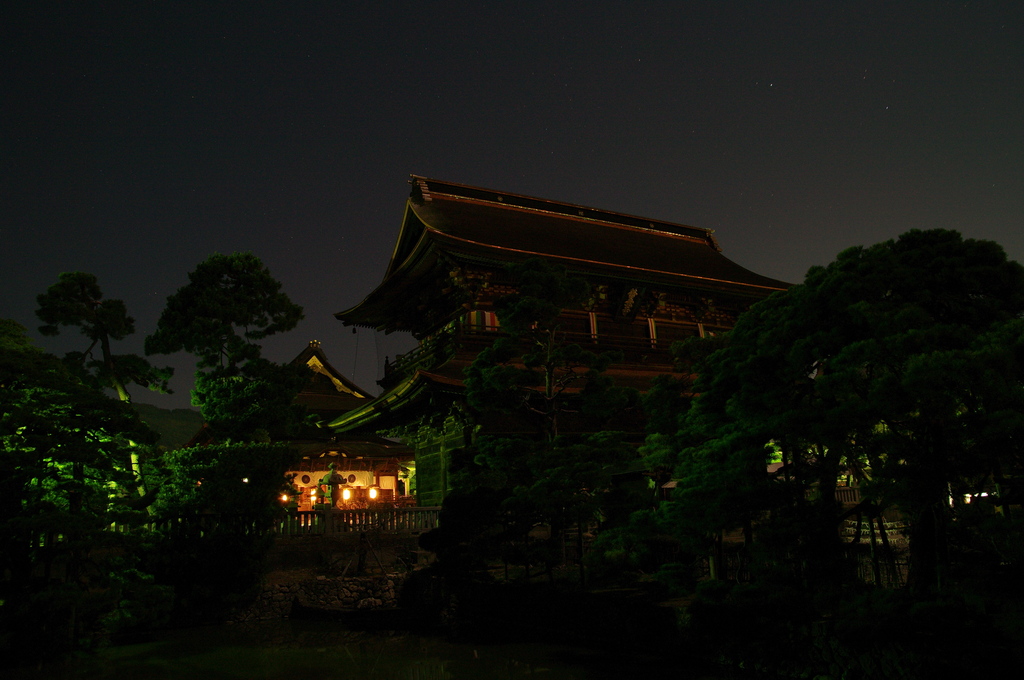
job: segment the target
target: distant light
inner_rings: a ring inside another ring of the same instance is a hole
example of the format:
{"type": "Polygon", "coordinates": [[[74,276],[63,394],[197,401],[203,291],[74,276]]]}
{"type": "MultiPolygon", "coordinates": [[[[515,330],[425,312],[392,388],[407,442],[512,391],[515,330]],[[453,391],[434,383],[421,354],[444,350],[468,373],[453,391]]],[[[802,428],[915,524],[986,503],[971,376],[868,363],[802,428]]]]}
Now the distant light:
{"type": "Polygon", "coordinates": [[[281,499],[282,502],[286,502],[289,500],[289,496],[286,494],[282,494],[281,499]]]}
{"type": "Polygon", "coordinates": [[[244,483],[248,483],[249,482],[249,478],[245,477],[246,478],[242,478],[242,482],[244,483]]]}
{"type": "Polygon", "coordinates": [[[378,489],[375,487],[371,487],[368,492],[370,500],[375,499],[376,499],[378,495],[378,489]]]}
{"type": "Polygon", "coordinates": [[[342,498],[345,502],[346,501],[350,500],[352,496],[352,490],[347,488],[342,490],[342,498]]]}

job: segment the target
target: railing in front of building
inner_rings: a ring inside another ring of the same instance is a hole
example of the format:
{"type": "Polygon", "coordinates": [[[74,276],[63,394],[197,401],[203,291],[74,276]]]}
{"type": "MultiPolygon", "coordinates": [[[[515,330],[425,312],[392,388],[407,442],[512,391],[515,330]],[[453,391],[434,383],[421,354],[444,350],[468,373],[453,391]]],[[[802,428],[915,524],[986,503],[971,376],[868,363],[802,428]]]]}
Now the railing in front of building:
{"type": "MultiPolygon", "coordinates": [[[[332,534],[365,531],[381,531],[387,533],[417,533],[436,528],[440,507],[405,507],[398,508],[320,511],[290,511],[275,523],[273,529],[278,535],[289,536],[332,534]]],[[[144,523],[145,528],[171,534],[189,534],[201,536],[216,528],[242,534],[259,533],[263,530],[258,523],[245,516],[221,515],[192,515],[144,523]]],[[[30,541],[31,548],[50,548],[64,543],[65,537],[60,531],[34,533],[30,541]]],[[[852,505],[860,501],[859,487],[836,487],[836,500],[843,504],[852,505]]],[[[113,524],[108,529],[113,532],[126,533],[132,529],[127,525],[113,524]]]]}
{"type": "MultiPolygon", "coordinates": [[[[416,348],[385,363],[382,386],[390,386],[418,368],[430,368],[440,364],[454,353],[457,345],[481,348],[488,345],[502,333],[498,327],[478,327],[465,325],[448,329],[437,335],[426,339],[416,348]]],[[[619,336],[607,333],[562,332],[559,341],[577,344],[584,348],[599,352],[616,351],[623,353],[623,363],[638,365],[672,365],[673,361],[670,350],[672,340],[655,340],[645,337],[619,336]]]]}
{"type": "Polygon", "coordinates": [[[847,487],[837,487],[835,491],[836,499],[840,504],[855,505],[861,501],[859,487],[845,486],[847,487]]]}
{"type": "Polygon", "coordinates": [[[672,365],[673,361],[670,349],[672,342],[667,340],[659,340],[646,337],[624,336],[601,332],[595,335],[583,332],[566,332],[561,334],[562,341],[577,344],[586,349],[597,352],[617,351],[623,354],[623,363],[638,365],[654,364],[659,365],[672,365]]]}
{"type": "Polygon", "coordinates": [[[411,507],[403,508],[316,511],[292,511],[277,522],[276,534],[283,536],[326,535],[368,531],[377,531],[385,533],[420,533],[436,528],[440,507],[411,507]]]}
{"type": "MultiPolygon", "coordinates": [[[[405,507],[396,508],[322,511],[289,511],[273,524],[272,531],[281,536],[322,535],[366,531],[377,531],[385,533],[421,533],[437,527],[439,507],[405,507]]],[[[165,534],[200,538],[213,531],[243,535],[264,533],[267,525],[244,515],[203,514],[163,519],[132,526],[117,523],[109,525],[108,531],[116,533],[129,533],[138,529],[159,531],[165,534]]],[[[32,549],[50,549],[63,546],[68,538],[64,533],[56,531],[32,532],[27,541],[32,549]]]]}

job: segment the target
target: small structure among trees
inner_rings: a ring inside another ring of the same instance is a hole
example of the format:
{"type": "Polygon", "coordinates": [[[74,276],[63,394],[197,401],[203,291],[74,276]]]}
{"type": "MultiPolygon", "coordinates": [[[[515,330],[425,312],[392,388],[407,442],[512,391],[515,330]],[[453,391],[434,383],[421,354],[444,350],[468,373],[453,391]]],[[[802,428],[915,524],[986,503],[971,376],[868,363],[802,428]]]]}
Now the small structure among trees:
{"type": "Polygon", "coordinates": [[[318,425],[288,440],[296,454],[285,475],[291,480],[294,492],[282,500],[289,506],[301,511],[340,509],[385,508],[414,505],[410,485],[414,466],[411,449],[403,444],[374,435],[338,435],[324,425],[372,398],[370,394],[358,386],[332,366],[318,341],[313,340],[293,361],[293,365],[306,365],[312,372],[304,386],[294,398],[292,403],[305,409],[318,425]]]}

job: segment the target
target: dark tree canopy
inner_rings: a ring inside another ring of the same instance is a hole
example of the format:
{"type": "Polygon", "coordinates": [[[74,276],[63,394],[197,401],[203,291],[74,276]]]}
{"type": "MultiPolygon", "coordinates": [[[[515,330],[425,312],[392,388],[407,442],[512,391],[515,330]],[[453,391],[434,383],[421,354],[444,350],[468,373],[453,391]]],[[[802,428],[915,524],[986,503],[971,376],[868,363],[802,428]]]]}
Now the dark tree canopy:
{"type": "Polygon", "coordinates": [[[61,326],[76,326],[91,342],[85,352],[71,352],[64,358],[67,363],[95,381],[97,385],[114,389],[122,401],[130,401],[126,385],[133,383],[154,391],[169,392],[168,382],[173,372],[172,368],[156,368],[139,355],[116,355],[112,352],[111,341],[119,341],[135,332],[135,323],[122,300],[105,299],[95,276],[84,272],[67,272],[61,274],[58,282],[37,297],[38,307],[36,314],[44,324],[39,329],[42,334],[50,336],[59,334],[61,326]],[[99,345],[100,357],[94,359],[93,350],[99,345]]]}
{"type": "Polygon", "coordinates": [[[183,350],[197,356],[199,368],[230,368],[259,357],[261,348],[257,341],[274,334],[292,330],[303,317],[303,308],[294,304],[281,290],[282,286],[256,256],[250,253],[236,253],[231,255],[214,254],[189,274],[189,283],[169,297],[155,332],[146,339],[146,354],[168,354],[183,350]]]}
{"type": "Polygon", "coordinates": [[[279,364],[260,358],[250,361],[240,370],[196,371],[196,387],[193,392],[193,404],[200,406],[205,420],[215,436],[221,439],[240,440],[261,440],[291,433],[301,426],[306,411],[292,402],[309,377],[309,370],[305,365],[279,364]]]}
{"type": "Polygon", "coordinates": [[[564,309],[579,308],[590,295],[590,287],[585,279],[568,275],[564,268],[537,258],[508,267],[516,280],[518,292],[498,299],[494,305],[504,336],[482,351],[466,372],[466,393],[469,404],[480,411],[499,410],[531,415],[539,425],[539,431],[551,442],[559,433],[559,415],[568,411],[583,411],[595,418],[606,417],[630,404],[635,394],[616,388],[602,374],[616,358],[616,353],[597,353],[565,340],[559,317],[564,309]]]}
{"type": "MultiPolygon", "coordinates": [[[[1008,259],[996,243],[963,239],[956,231],[911,231],[893,241],[843,251],[831,265],[811,268],[804,283],[759,303],[739,319],[725,346],[698,363],[697,396],[677,432],[652,435],[647,452],[664,464],[675,465],[679,486],[667,511],[692,532],[711,531],[749,522],[770,510],[778,521],[760,525],[763,537],[785,525],[778,537],[787,552],[807,547],[806,560],[827,566],[835,554],[837,505],[832,491],[838,473],[849,470],[861,479],[861,489],[876,507],[898,506],[911,520],[911,578],[920,589],[935,589],[946,552],[944,538],[951,514],[949,499],[971,491],[987,480],[1004,481],[1021,474],[1024,434],[1021,314],[1024,310],[1024,268],[1008,259]],[[775,459],[785,464],[778,476],[769,478],[765,466],[775,459]]],[[[659,414],[657,423],[671,422],[671,414],[659,414]]]]}
{"type": "Polygon", "coordinates": [[[281,290],[282,286],[256,256],[248,252],[230,255],[215,254],[200,264],[189,276],[189,283],[170,296],[155,333],[146,339],[146,352],[162,354],[185,350],[197,356],[196,387],[192,394],[192,404],[199,406],[210,428],[219,439],[249,440],[266,438],[268,432],[279,433],[295,426],[301,415],[291,401],[309,374],[303,366],[279,365],[262,358],[258,340],[293,329],[303,317],[302,308],[292,302],[281,290]]]}
{"type": "Polygon", "coordinates": [[[558,560],[557,543],[572,523],[583,527],[607,500],[612,474],[637,461],[637,452],[620,433],[599,431],[609,417],[635,402],[635,393],[614,387],[602,373],[615,358],[614,354],[592,352],[566,340],[561,327],[561,316],[566,309],[577,309],[590,297],[591,287],[585,279],[568,275],[562,267],[537,259],[508,267],[516,282],[517,293],[498,299],[494,305],[504,335],[482,351],[466,372],[466,398],[471,407],[481,413],[496,411],[513,414],[537,426],[533,437],[480,437],[472,448],[459,452],[451,462],[452,493],[446,497],[440,528],[424,541],[448,564],[500,557],[510,563],[551,565],[558,560]],[[598,432],[570,435],[560,431],[560,422],[567,413],[581,414],[598,432]],[[537,525],[546,525],[550,540],[535,540],[529,533],[537,525]]]}

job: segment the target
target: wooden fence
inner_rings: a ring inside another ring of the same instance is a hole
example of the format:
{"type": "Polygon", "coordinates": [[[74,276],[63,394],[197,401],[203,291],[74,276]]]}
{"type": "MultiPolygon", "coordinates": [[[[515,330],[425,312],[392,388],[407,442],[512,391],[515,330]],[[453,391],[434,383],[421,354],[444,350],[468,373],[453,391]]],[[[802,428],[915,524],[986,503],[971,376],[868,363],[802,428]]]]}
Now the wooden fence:
{"type": "MultiPolygon", "coordinates": [[[[276,521],[270,529],[279,536],[323,535],[368,531],[388,533],[421,533],[436,528],[440,507],[409,507],[399,508],[321,511],[291,511],[276,521]]],[[[265,533],[267,526],[246,515],[214,514],[201,514],[158,520],[131,527],[123,524],[110,524],[107,530],[114,533],[127,533],[140,528],[159,531],[168,535],[199,538],[214,531],[244,535],[265,533]]],[[[26,539],[31,549],[49,549],[65,545],[67,538],[65,534],[56,531],[26,532],[26,539]]]]}
{"type": "Polygon", "coordinates": [[[327,535],[353,532],[376,531],[387,533],[420,533],[436,528],[440,507],[410,507],[404,508],[317,511],[291,511],[278,522],[275,529],[277,534],[282,536],[327,535]]]}

